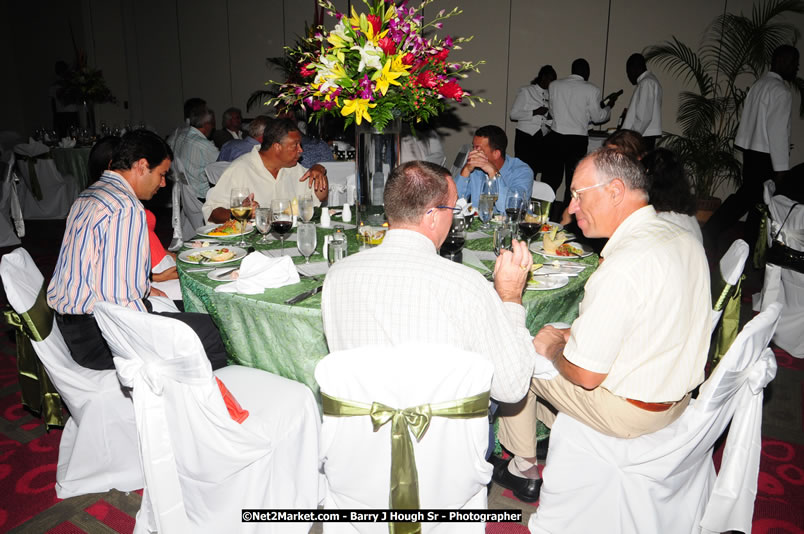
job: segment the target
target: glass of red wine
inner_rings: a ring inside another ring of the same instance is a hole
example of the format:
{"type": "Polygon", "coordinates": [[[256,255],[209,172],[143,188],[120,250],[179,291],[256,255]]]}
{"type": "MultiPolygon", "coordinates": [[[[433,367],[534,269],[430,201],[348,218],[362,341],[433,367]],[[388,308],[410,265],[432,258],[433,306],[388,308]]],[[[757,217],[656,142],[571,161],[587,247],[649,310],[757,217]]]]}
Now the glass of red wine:
{"type": "Polygon", "coordinates": [[[505,212],[511,225],[516,225],[520,220],[525,201],[525,191],[514,189],[510,189],[508,192],[505,205],[505,212]]]}
{"type": "Polygon", "coordinates": [[[452,220],[452,224],[449,232],[445,240],[441,246],[441,252],[448,255],[450,260],[454,261],[455,256],[463,249],[466,238],[466,224],[465,217],[460,214],[454,214],[452,220]]]}
{"type": "Polygon", "coordinates": [[[522,216],[519,222],[519,230],[520,238],[525,239],[530,247],[531,239],[537,235],[540,231],[542,226],[540,222],[541,218],[541,202],[535,199],[531,199],[523,205],[526,207],[522,211],[522,216]]]}
{"type": "Polygon", "coordinates": [[[291,203],[289,199],[273,199],[271,202],[272,217],[271,226],[272,231],[279,235],[281,243],[281,250],[280,255],[284,255],[284,243],[285,237],[290,231],[292,227],[292,216],[291,203]]]}

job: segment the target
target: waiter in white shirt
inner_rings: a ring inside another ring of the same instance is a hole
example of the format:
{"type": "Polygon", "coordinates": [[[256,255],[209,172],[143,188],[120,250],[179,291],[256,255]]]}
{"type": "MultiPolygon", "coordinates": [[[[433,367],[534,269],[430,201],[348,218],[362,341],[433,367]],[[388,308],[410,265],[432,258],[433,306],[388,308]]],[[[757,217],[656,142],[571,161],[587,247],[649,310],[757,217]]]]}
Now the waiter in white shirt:
{"type": "Polygon", "coordinates": [[[750,89],[746,98],[734,144],[743,151],[743,164],[742,183],[739,189],[726,200],[703,228],[704,240],[707,247],[716,246],[718,237],[744,214],[748,212],[744,236],[749,245],[753,247],[757,240],[759,224],[759,214],[751,207],[762,200],[764,182],[769,179],[780,180],[789,169],[789,144],[791,125],[792,94],[787,83],[795,80],[799,65],[799,51],[791,45],[782,45],[773,51],[770,71],[757,80],[750,89]]]}
{"type": "Polygon", "coordinates": [[[571,69],[572,74],[567,78],[553,82],[549,87],[550,113],[554,120],[552,140],[548,142],[551,149],[551,160],[545,172],[544,180],[557,190],[563,176],[565,180],[564,204],[569,205],[570,191],[569,185],[578,162],[586,155],[588,144],[588,130],[590,123],[601,124],[609,120],[611,109],[619,94],[613,93],[601,101],[601,90],[596,86],[588,82],[591,68],[585,59],[579,58],[573,61],[571,69]]]}
{"type": "Polygon", "coordinates": [[[638,53],[634,53],[628,59],[626,65],[626,71],[629,81],[636,86],[625,114],[625,117],[622,128],[636,131],[642,135],[648,150],[652,150],[657,140],[662,134],[661,122],[662,88],[656,76],[647,69],[644,57],[638,53]]]}
{"type": "MultiPolygon", "coordinates": [[[[549,117],[549,85],[557,79],[557,74],[551,65],[544,65],[539,71],[537,76],[530,84],[520,88],[510,113],[510,119],[517,122],[514,148],[516,157],[529,165],[535,175],[544,170],[544,162],[547,156],[545,138],[550,131],[549,126],[552,122],[549,117]]],[[[555,189],[555,184],[549,184],[555,189]]]]}

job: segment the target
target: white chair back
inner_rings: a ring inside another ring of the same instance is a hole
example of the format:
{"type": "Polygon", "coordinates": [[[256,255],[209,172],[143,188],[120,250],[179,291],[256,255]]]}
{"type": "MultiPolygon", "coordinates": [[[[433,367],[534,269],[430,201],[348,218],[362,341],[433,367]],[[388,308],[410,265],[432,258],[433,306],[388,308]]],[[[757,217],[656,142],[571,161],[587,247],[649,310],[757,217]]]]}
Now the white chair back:
{"type": "Polygon", "coordinates": [[[205,168],[204,171],[208,181],[213,185],[217,184],[220,177],[223,173],[229,166],[232,162],[224,161],[219,161],[208,164],[205,168]]]}
{"type": "Polygon", "coordinates": [[[623,533],[666,532],[722,532],[734,530],[750,533],[759,464],[763,388],[775,376],[776,363],[768,344],[778,321],[781,305],[773,304],[745,325],[710,377],[701,387],[699,397],[693,400],[679,419],[662,430],[633,439],[621,439],[605,436],[563,414],[559,414],[553,427],[538,511],[530,518],[529,527],[532,533],[558,532],[567,533],[598,531],[623,533]],[[712,459],[714,444],[729,424],[730,428],[719,475],[715,475],[712,459]]]}
{"type": "Polygon", "coordinates": [[[555,192],[550,185],[544,182],[534,180],[531,195],[532,199],[544,200],[550,202],[555,201],[556,196],[555,192]]]}
{"type": "Polygon", "coordinates": [[[457,176],[465,165],[468,157],[468,155],[472,148],[471,144],[464,144],[459,150],[455,158],[451,168],[450,173],[453,178],[457,176]]]}
{"type": "Polygon", "coordinates": [[[180,215],[182,236],[184,240],[190,239],[196,235],[196,229],[202,226],[206,223],[203,216],[202,210],[203,204],[195,195],[194,189],[191,186],[187,177],[184,166],[179,158],[174,158],[173,164],[176,169],[176,183],[179,188],[180,200],[180,215]]]}
{"type": "Polygon", "coordinates": [[[157,531],[163,534],[193,532],[307,532],[309,523],[267,525],[241,522],[241,508],[315,508],[318,501],[318,413],[312,394],[305,386],[261,371],[237,366],[219,375],[250,416],[240,424],[231,418],[200,340],[190,327],[178,320],[140,312],[107,303],[99,303],[95,308],[96,319],[112,351],[119,378],[132,392],[146,487],[135,531],[157,531]]]}
{"type": "MultiPolygon", "coordinates": [[[[737,239],[732,244],[720,260],[719,267],[720,275],[723,281],[729,286],[733,286],[737,284],[742,274],[749,252],[749,247],[747,243],[741,239],[737,239]]],[[[714,332],[723,313],[723,307],[719,309],[714,309],[712,316],[712,332],[714,332]]]]}
{"type": "Polygon", "coordinates": [[[25,227],[17,190],[17,179],[15,171],[15,157],[13,151],[0,149],[0,247],[11,246],[20,244],[19,237],[25,237],[25,227]],[[14,223],[12,228],[11,219],[14,223]]]}
{"type": "Polygon", "coordinates": [[[42,199],[37,198],[29,163],[21,158],[27,158],[41,156],[49,152],[49,147],[40,143],[19,144],[13,149],[17,155],[17,172],[22,179],[21,186],[18,191],[23,214],[26,219],[55,219],[66,218],[70,208],[80,192],[77,179],[71,176],[63,177],[51,158],[36,159],[33,163],[39,188],[41,191],[42,199]]]}
{"type": "MultiPolygon", "coordinates": [[[[130,397],[122,390],[114,371],[97,371],[82,367],[73,360],[57,325],[54,320],[50,334],[42,341],[32,341],[33,346],[54,385],[70,411],[71,416],[65,425],[59,448],[56,491],[58,497],[66,498],[84,494],[104,492],[114,488],[125,492],[143,487],[142,472],[138,458],[133,406],[130,397]]],[[[9,303],[19,315],[32,308],[43,287],[44,278],[25,249],[19,248],[0,258],[0,273],[9,303]]]]}
{"type": "MultiPolygon", "coordinates": [[[[411,343],[398,346],[372,346],[329,354],[316,367],[315,376],[323,395],[370,405],[375,402],[397,409],[457,400],[489,391],[493,370],[491,363],[481,356],[450,347],[411,343]]],[[[488,443],[488,418],[452,419],[434,416],[426,433],[419,441],[413,439],[420,508],[486,508],[486,487],[491,475],[491,465],[484,459],[488,443]]],[[[321,443],[323,466],[328,486],[324,507],[335,509],[389,509],[391,466],[391,423],[384,425],[375,432],[369,416],[342,417],[330,416],[325,409],[321,443]]],[[[324,532],[388,532],[387,524],[353,523],[350,527],[345,524],[324,523],[324,532]]],[[[484,532],[484,524],[422,523],[423,532],[484,532]]]]}

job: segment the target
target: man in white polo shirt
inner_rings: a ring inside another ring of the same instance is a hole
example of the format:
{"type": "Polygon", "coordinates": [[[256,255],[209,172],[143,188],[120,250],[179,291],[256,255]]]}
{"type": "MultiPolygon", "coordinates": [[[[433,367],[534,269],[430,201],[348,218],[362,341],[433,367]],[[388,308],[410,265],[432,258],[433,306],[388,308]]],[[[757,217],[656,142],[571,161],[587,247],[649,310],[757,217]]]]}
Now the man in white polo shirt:
{"type": "Polygon", "coordinates": [[[603,261],[587,282],[578,317],[569,329],[561,330],[546,325],[534,338],[535,350],[552,361],[561,375],[551,380],[533,379],[528,397],[519,405],[502,407],[513,416],[501,418],[499,440],[517,458],[495,469],[494,480],[520,494],[539,477],[536,467],[536,418],[551,426],[556,409],[607,435],[630,438],[657,431],[677,419],[688,405],[691,391],[703,381],[711,331],[711,302],[708,264],[701,244],[690,233],[658,217],[653,207],[648,204],[646,176],[637,162],[614,148],[602,148],[580,161],[572,181],[570,212],[574,214],[585,236],[610,238],[601,253],[603,261]],[[553,405],[550,411],[537,398],[553,405]]]}

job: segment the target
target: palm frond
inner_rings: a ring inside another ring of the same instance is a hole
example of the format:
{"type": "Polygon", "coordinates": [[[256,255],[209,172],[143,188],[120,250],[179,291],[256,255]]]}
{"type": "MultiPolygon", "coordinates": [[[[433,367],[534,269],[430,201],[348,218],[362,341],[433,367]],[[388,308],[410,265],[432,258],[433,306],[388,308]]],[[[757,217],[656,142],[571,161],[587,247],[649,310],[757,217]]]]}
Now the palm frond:
{"type": "Polygon", "coordinates": [[[685,44],[673,36],[672,41],[667,41],[662,44],[648,47],[644,53],[646,61],[654,63],[664,68],[687,82],[695,81],[701,94],[708,95],[712,90],[712,80],[705,68],[698,54],[685,44]]]}

